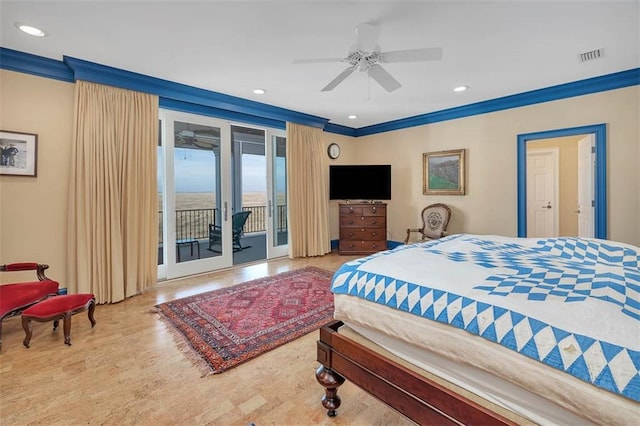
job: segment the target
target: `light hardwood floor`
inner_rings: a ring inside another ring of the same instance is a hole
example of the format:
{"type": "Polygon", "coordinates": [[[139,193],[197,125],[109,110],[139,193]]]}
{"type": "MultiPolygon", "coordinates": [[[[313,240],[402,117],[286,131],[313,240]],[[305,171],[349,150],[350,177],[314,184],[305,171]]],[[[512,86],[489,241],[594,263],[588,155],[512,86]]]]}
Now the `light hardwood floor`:
{"type": "Polygon", "coordinates": [[[4,321],[0,362],[0,425],[40,424],[45,425],[247,425],[252,422],[258,426],[267,425],[409,425],[413,423],[348,382],[338,390],[343,402],[335,418],[328,418],[320,402],[324,389],[315,381],[317,332],[313,332],[222,374],[205,376],[178,348],[170,331],[152,310],[155,304],[310,265],[333,270],[350,258],[333,254],[322,257],[292,260],[282,259],[162,283],[142,294],[117,304],[96,306],[96,326],[92,329],[85,313],[74,315],[71,333],[72,346],[63,345],[62,327],[52,333],[51,323],[35,323],[30,350],[21,346],[24,335],[19,317],[4,321]]]}

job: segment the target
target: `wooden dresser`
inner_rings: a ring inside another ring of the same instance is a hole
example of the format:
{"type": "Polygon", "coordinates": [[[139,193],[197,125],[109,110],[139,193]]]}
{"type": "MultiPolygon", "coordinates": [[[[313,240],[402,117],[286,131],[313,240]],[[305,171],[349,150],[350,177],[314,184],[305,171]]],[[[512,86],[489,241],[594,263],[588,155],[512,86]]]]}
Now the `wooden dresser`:
{"type": "Polygon", "coordinates": [[[355,203],[351,204],[339,204],[340,220],[339,243],[339,254],[368,254],[387,249],[386,236],[387,227],[386,224],[386,209],[387,205],[382,203],[355,203]]]}

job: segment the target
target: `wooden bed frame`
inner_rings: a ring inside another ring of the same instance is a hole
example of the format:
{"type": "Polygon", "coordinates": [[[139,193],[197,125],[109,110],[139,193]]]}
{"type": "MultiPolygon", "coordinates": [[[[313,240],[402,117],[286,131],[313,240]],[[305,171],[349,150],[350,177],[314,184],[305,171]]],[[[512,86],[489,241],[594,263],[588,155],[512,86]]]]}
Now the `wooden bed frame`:
{"type": "Polygon", "coordinates": [[[516,423],[461,395],[381,355],[361,344],[340,334],[339,329],[344,323],[335,320],[320,329],[320,339],[317,343],[317,360],[321,365],[316,372],[316,378],[325,389],[325,395],[322,399],[322,405],[326,408],[328,417],[335,417],[342,400],[337,394],[338,388],[347,379],[364,390],[418,424],[459,424],[512,425],[516,423]]]}

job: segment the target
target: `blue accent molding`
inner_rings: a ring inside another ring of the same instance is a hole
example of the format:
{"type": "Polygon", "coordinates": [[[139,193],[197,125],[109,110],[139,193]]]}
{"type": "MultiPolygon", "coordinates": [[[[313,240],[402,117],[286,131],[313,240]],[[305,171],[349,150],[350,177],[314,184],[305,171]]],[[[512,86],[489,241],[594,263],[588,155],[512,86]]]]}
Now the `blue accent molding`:
{"type": "Polygon", "coordinates": [[[13,71],[69,82],[75,82],[74,77],[72,72],[60,61],[5,48],[0,47],[0,68],[13,71]]]}
{"type": "Polygon", "coordinates": [[[328,119],[323,118],[240,98],[161,79],[86,61],[80,59],[64,56],[63,61],[73,72],[75,79],[89,81],[157,95],[164,98],[248,115],[282,121],[289,121],[313,127],[322,128],[327,124],[328,119]]]}
{"type": "Polygon", "coordinates": [[[356,129],[356,137],[380,133],[455,119],[546,102],[626,87],[640,85],[640,67],[629,70],[535,90],[467,105],[383,123],[356,129]]]}
{"type": "Polygon", "coordinates": [[[161,108],[212,117],[234,121],[248,123],[256,125],[285,130],[286,128],[286,121],[277,120],[256,116],[241,113],[212,107],[159,97],[159,105],[161,108]]]}
{"type": "Polygon", "coordinates": [[[396,247],[404,245],[404,242],[401,242],[388,240],[387,243],[387,249],[391,250],[392,249],[396,248],[396,247]]]}
{"type": "Polygon", "coordinates": [[[526,145],[528,141],[586,134],[595,134],[595,181],[594,236],[601,239],[607,239],[607,196],[606,173],[606,123],[561,129],[518,135],[517,140],[517,208],[518,218],[517,227],[518,237],[527,237],[526,184],[526,145]]]}
{"type": "Polygon", "coordinates": [[[158,95],[163,102],[185,112],[200,113],[202,107],[210,114],[224,111],[227,117],[256,124],[265,123],[279,123],[274,127],[283,128],[283,123],[289,121],[323,129],[327,132],[353,137],[358,137],[419,126],[545,102],[632,86],[640,84],[640,68],[633,69],[485,101],[387,122],[360,128],[353,128],[337,124],[329,123],[327,119],[241,98],[215,92],[86,61],[66,56],[60,61],[0,47],[0,68],[70,82],[80,79],[158,95]]]}
{"type": "Polygon", "coordinates": [[[328,132],[347,136],[356,137],[357,129],[337,124],[327,123],[324,128],[324,131],[328,132]]]}

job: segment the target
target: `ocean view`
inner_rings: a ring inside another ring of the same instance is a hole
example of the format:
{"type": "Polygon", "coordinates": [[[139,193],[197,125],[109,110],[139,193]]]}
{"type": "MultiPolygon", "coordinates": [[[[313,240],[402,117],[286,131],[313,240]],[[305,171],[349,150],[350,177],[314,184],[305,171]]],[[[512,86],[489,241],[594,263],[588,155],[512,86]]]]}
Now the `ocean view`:
{"type": "MultiPolygon", "coordinates": [[[[176,194],[176,210],[207,209],[215,208],[215,192],[180,192],[176,194]]],[[[254,206],[264,206],[266,203],[266,192],[245,192],[243,195],[243,206],[249,207],[254,206]]],[[[162,194],[158,193],[158,210],[162,211],[162,194]]]]}

